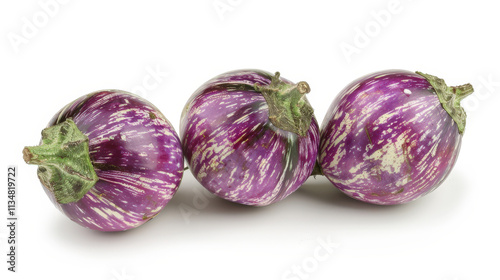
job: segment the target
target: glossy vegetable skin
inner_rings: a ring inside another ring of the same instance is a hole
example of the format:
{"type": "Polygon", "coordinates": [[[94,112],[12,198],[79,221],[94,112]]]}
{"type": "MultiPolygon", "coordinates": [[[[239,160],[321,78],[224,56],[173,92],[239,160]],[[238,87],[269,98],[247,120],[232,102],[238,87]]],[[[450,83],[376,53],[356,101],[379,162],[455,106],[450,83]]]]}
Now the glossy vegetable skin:
{"type": "Polygon", "coordinates": [[[367,75],[356,80],[343,89],[331,105],[322,124],[319,156],[318,160],[323,174],[338,188],[351,197],[370,203],[387,205],[406,203],[414,200],[436,189],[446,178],[454,166],[460,149],[465,123],[465,113],[460,106],[460,101],[474,90],[470,84],[457,87],[447,87],[443,80],[431,75],[401,70],[387,70],[367,75]]]}
{"type": "Polygon", "coordinates": [[[314,167],[319,141],[318,125],[313,115],[312,109],[304,95],[309,92],[309,86],[304,81],[296,84],[265,71],[248,69],[228,72],[215,77],[201,86],[189,99],[182,114],[180,132],[184,153],[191,171],[195,177],[206,189],[222,198],[241,204],[263,206],[282,200],[296,190],[310,175],[314,167]]]}
{"type": "Polygon", "coordinates": [[[46,192],[56,206],[60,210],[76,223],[88,228],[101,231],[120,231],[134,228],[148,221],[160,212],[177,190],[183,174],[183,159],[180,141],[173,127],[158,109],[147,101],[137,96],[118,90],[106,90],[92,93],[77,99],[66,106],[54,116],[42,134],[41,146],[27,147],[23,150],[25,160],[29,163],[39,165],[38,174],[46,192]]]}

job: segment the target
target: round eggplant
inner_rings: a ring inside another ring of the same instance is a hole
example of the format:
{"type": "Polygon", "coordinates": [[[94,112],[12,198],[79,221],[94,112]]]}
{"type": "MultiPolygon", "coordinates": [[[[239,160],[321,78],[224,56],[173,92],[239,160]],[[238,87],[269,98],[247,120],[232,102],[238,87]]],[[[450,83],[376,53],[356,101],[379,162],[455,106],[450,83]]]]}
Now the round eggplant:
{"type": "Polygon", "coordinates": [[[179,186],[183,173],[183,156],[179,138],[170,123],[154,105],[139,97],[126,92],[115,90],[93,92],[70,103],[57,113],[42,132],[42,138],[40,146],[26,147],[23,152],[26,163],[39,165],[38,176],[46,192],[56,206],[73,221],[87,228],[102,231],[122,231],[137,227],[153,218],[170,200],[179,186]]]}
{"type": "Polygon", "coordinates": [[[408,203],[436,189],[446,178],[454,165],[458,155],[465,126],[466,115],[460,104],[461,100],[473,92],[471,84],[454,87],[448,87],[443,80],[431,75],[401,70],[389,70],[371,74],[357,79],[343,89],[331,105],[321,127],[320,146],[318,160],[322,173],[339,189],[351,197],[369,203],[386,205],[408,203]]]}
{"type": "Polygon", "coordinates": [[[221,74],[203,84],[189,99],[181,117],[180,133],[185,157],[194,176],[206,189],[220,197],[241,204],[263,206],[282,200],[296,190],[309,176],[314,168],[319,142],[319,129],[306,95],[310,90],[306,82],[293,83],[280,77],[279,73],[273,74],[258,70],[239,70],[221,74]]]}

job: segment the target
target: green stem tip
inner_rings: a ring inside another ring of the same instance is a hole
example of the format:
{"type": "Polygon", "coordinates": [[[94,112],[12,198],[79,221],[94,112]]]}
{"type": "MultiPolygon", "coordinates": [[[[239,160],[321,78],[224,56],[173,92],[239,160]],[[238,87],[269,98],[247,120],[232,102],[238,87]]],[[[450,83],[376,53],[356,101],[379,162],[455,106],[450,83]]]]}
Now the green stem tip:
{"type": "Polygon", "coordinates": [[[25,147],[23,150],[23,158],[27,164],[32,164],[39,165],[38,172],[38,176],[43,185],[49,189],[54,195],[58,203],[64,204],[80,200],[95,184],[98,180],[98,177],[94,170],[89,154],[88,141],[88,137],[80,131],[72,119],[68,118],[63,122],[47,128],[42,131],[42,144],[38,146],[25,147]]]}
{"type": "Polygon", "coordinates": [[[444,80],[432,75],[427,74],[417,71],[416,73],[424,77],[431,85],[434,89],[439,99],[442,106],[448,113],[456,123],[460,134],[464,133],[466,122],[466,113],[462,106],[461,108],[460,102],[466,97],[473,93],[474,90],[471,84],[466,84],[459,86],[447,86],[444,80]]]}
{"type": "Polygon", "coordinates": [[[307,82],[302,81],[296,84],[290,84],[280,80],[280,73],[276,72],[269,85],[262,85],[257,82],[254,86],[255,90],[259,92],[264,96],[269,108],[269,118],[272,124],[281,129],[295,133],[301,136],[306,136],[312,120],[314,110],[306,98],[306,94],[310,92],[310,88],[307,82]]]}

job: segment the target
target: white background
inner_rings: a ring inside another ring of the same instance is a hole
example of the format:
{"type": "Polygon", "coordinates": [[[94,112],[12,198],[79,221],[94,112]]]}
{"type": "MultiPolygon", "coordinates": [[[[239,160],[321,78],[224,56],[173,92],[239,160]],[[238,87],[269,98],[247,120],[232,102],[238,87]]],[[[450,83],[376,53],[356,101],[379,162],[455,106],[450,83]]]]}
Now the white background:
{"type": "Polygon", "coordinates": [[[498,268],[500,257],[498,151],[500,135],[498,111],[500,90],[498,5],[493,1],[413,1],[407,0],[321,1],[210,0],[190,1],[29,1],[2,1],[0,5],[0,65],[2,144],[2,183],[6,189],[7,164],[18,165],[18,273],[7,272],[7,223],[6,190],[0,192],[1,279],[70,279],[135,280],[158,279],[373,279],[434,279],[439,280],[500,279],[498,268]],[[471,82],[477,91],[464,102],[468,115],[467,125],[458,162],[446,182],[432,194],[406,205],[386,207],[365,204],[346,197],[332,186],[325,178],[309,179],[304,186],[282,202],[262,208],[237,205],[217,198],[202,196],[202,188],[187,171],[179,190],[173,199],[155,219],[137,229],[120,233],[101,233],[82,228],[57,211],[46,196],[36,177],[36,167],[26,165],[22,159],[22,146],[37,144],[43,127],[60,108],[80,96],[96,90],[113,88],[136,92],[155,104],[177,129],[182,108],[193,91],[208,79],[223,72],[242,68],[257,68],[273,72],[279,70],[284,77],[296,82],[306,80],[313,90],[308,96],[320,124],[334,96],[353,79],[374,71],[394,68],[423,71],[444,78],[450,86],[471,82]],[[182,209],[191,209],[190,216],[182,215],[182,209]]]}

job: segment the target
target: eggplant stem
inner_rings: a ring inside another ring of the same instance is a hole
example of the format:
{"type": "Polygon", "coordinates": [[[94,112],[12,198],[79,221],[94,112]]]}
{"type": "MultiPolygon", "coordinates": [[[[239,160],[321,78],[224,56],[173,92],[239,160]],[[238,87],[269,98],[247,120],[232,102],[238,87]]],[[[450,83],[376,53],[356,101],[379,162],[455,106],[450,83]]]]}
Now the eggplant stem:
{"type": "Polygon", "coordinates": [[[446,111],[450,115],[457,125],[460,134],[464,133],[466,122],[466,112],[460,104],[461,101],[468,96],[473,93],[474,90],[472,85],[470,83],[458,86],[447,86],[443,79],[441,79],[435,76],[417,71],[416,73],[422,76],[430,83],[439,99],[442,106],[446,111]]]}
{"type": "Polygon", "coordinates": [[[64,204],[79,201],[94,185],[99,180],[89,156],[88,137],[81,132],[70,117],[63,122],[47,128],[42,131],[42,144],[38,146],[28,146],[23,149],[23,158],[27,164],[39,165],[38,171],[38,175],[43,185],[49,189],[54,195],[58,203],[64,204]]]}
{"type": "Polygon", "coordinates": [[[310,88],[307,82],[302,81],[296,84],[286,83],[280,79],[280,73],[276,72],[269,85],[262,85],[259,83],[254,83],[254,89],[263,95],[268,105],[269,111],[269,119],[272,124],[281,129],[295,133],[301,136],[306,136],[310,126],[313,116],[313,108],[309,103],[305,95],[310,92],[310,88]]]}

